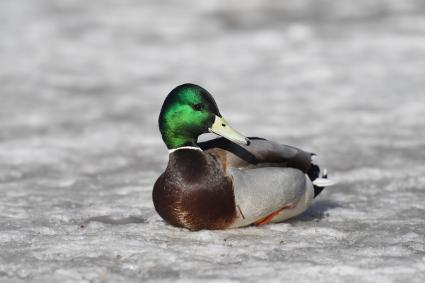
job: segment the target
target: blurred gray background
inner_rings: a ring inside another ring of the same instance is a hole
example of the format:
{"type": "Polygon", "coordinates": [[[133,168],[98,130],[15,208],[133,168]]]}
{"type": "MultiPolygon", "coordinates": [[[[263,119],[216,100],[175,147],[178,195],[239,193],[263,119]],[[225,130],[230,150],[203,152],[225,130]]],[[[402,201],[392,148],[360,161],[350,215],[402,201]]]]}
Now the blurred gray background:
{"type": "Polygon", "coordinates": [[[1,0],[0,5],[0,282],[307,282],[424,282],[425,278],[425,110],[425,2],[421,0],[264,0],[214,1],[56,0],[1,0]],[[320,161],[341,184],[325,191],[305,214],[286,223],[226,231],[203,231],[193,233],[166,225],[154,211],[151,199],[152,185],[165,167],[168,156],[157,129],[157,118],[163,99],[172,88],[184,82],[199,83],[213,94],[222,112],[233,126],[248,136],[261,136],[318,153],[320,161]]]}

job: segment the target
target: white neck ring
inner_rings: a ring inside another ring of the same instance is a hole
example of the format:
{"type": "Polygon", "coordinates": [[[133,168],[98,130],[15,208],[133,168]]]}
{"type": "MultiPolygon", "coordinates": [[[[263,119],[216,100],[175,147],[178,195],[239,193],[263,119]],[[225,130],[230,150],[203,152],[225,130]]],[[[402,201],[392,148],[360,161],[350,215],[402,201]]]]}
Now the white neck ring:
{"type": "Polygon", "coordinates": [[[169,152],[170,153],[172,153],[178,150],[184,149],[197,150],[202,151],[202,149],[198,147],[190,146],[181,146],[183,147],[179,147],[174,149],[170,149],[169,152]]]}

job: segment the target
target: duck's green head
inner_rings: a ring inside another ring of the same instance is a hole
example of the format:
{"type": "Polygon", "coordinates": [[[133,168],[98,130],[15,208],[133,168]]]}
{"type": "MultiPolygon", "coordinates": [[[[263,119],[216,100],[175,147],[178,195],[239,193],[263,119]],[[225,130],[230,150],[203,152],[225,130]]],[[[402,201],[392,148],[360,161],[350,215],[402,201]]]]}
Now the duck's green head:
{"type": "Polygon", "coordinates": [[[184,84],[177,87],[170,92],[164,102],[159,117],[159,126],[163,140],[169,149],[173,149],[184,146],[197,146],[197,139],[202,134],[210,132],[217,134],[237,143],[247,144],[248,140],[243,136],[231,128],[227,122],[223,118],[219,111],[218,107],[211,94],[201,87],[193,84],[184,84]]]}

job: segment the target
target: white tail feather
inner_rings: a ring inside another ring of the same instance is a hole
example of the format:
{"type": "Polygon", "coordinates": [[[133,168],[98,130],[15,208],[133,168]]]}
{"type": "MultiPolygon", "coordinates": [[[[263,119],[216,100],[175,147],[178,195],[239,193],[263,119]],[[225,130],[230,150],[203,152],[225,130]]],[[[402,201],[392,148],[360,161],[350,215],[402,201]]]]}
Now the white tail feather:
{"type": "Polygon", "coordinates": [[[313,183],[314,185],[320,187],[327,187],[332,186],[336,184],[337,184],[337,182],[333,180],[325,178],[318,178],[313,181],[313,183]]]}

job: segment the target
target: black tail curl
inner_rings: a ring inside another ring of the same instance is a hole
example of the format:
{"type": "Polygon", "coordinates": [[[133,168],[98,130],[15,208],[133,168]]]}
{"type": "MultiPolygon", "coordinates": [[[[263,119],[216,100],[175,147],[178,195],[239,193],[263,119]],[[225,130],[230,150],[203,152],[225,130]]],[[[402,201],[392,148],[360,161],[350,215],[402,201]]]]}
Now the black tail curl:
{"type": "MultiPolygon", "coordinates": [[[[320,177],[320,167],[317,165],[312,163],[307,173],[307,174],[312,182],[313,181],[319,177],[320,177]]],[[[324,187],[315,186],[314,184],[314,198],[315,198],[323,191],[324,187]]],[[[322,176],[322,178],[327,178],[327,176],[322,176]]]]}

